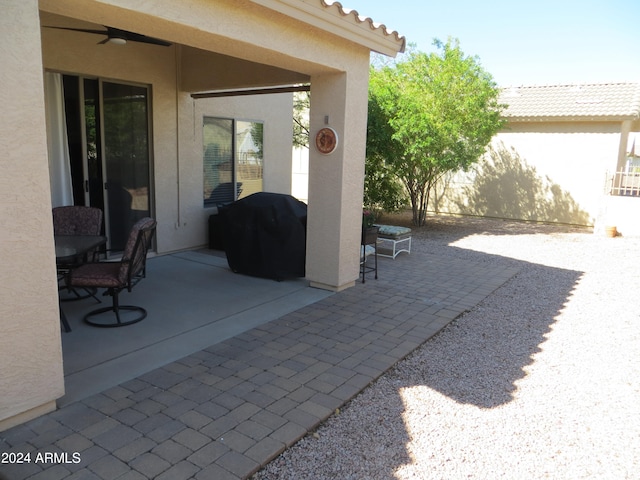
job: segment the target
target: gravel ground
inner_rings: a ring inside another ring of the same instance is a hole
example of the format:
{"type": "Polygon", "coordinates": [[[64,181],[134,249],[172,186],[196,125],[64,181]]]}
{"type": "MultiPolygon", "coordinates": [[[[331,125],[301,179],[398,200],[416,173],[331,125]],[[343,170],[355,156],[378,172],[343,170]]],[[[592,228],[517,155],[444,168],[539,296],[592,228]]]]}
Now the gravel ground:
{"type": "MultiPolygon", "coordinates": [[[[640,238],[607,238],[574,228],[471,218],[431,217],[426,228],[414,230],[414,251],[478,260],[478,252],[488,253],[483,261],[512,263],[522,269],[513,279],[403,360],[318,428],[257,473],[255,480],[278,479],[496,479],[640,479],[640,316],[637,298],[640,291],[640,238]]],[[[403,223],[407,218],[396,217],[385,222],[403,223]]]]}

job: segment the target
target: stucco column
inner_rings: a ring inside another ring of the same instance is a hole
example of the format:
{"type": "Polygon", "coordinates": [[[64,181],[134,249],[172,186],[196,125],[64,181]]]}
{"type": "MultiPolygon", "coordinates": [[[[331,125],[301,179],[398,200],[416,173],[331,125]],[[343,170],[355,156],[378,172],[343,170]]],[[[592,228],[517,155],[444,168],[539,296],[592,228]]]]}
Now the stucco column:
{"type": "Polygon", "coordinates": [[[357,71],[313,77],[311,84],[310,134],[307,246],[306,276],[314,287],[338,291],[353,285],[359,274],[359,255],[362,217],[362,205],[366,140],[368,63],[364,63],[357,71]],[[315,147],[315,134],[326,125],[337,132],[339,140],[336,150],[331,154],[323,155],[315,147]]]}
{"type": "Polygon", "coordinates": [[[43,90],[43,72],[37,0],[3,0],[0,21],[0,99],[2,110],[0,117],[0,226],[0,263],[3,267],[0,282],[0,321],[2,328],[0,339],[0,431],[55,408],[55,399],[64,394],[60,329],[55,263],[43,90]]]}

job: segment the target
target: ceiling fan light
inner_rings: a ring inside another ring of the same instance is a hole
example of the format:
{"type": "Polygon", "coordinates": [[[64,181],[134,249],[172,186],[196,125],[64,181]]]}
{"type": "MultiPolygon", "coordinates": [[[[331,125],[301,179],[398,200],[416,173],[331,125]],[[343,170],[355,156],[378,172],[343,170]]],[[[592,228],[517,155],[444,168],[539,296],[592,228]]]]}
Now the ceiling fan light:
{"type": "Polygon", "coordinates": [[[108,42],[117,45],[125,45],[127,42],[128,41],[124,38],[116,37],[110,37],[108,42]]]}

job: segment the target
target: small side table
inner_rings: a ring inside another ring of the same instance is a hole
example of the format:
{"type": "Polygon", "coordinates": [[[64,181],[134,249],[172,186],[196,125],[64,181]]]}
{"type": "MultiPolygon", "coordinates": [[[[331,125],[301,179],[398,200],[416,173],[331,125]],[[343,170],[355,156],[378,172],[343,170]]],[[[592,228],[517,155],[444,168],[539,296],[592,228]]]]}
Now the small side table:
{"type": "Polygon", "coordinates": [[[375,272],[375,279],[378,279],[377,264],[377,260],[378,252],[377,248],[379,227],[375,226],[367,228],[363,227],[361,239],[361,254],[360,263],[361,267],[362,283],[365,283],[365,274],[368,272],[375,272]],[[367,258],[371,255],[373,255],[374,263],[373,267],[367,264],[367,258]]]}
{"type": "Polygon", "coordinates": [[[383,257],[387,257],[395,259],[399,253],[404,252],[410,254],[412,238],[412,232],[410,228],[397,226],[385,225],[378,225],[379,229],[380,252],[379,255],[383,257]]]}

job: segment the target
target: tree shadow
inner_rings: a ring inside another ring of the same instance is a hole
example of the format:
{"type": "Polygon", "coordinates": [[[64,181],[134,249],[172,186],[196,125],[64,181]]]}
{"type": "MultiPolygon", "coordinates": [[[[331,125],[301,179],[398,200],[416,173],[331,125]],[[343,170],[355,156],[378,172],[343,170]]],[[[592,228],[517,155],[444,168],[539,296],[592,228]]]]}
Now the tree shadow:
{"type": "MultiPolygon", "coordinates": [[[[416,377],[422,383],[461,403],[471,404],[481,408],[493,408],[511,401],[518,381],[526,375],[525,368],[532,363],[547,335],[572,293],[583,272],[535,264],[511,258],[451,246],[456,240],[465,236],[464,229],[460,229],[457,236],[450,233],[457,228],[454,224],[448,229],[439,222],[440,229],[434,228],[434,222],[427,226],[427,253],[414,252],[404,258],[400,276],[389,276],[388,268],[398,268],[397,264],[388,262],[384,264],[373,294],[380,298],[402,294],[406,297],[412,286],[416,294],[415,300],[431,307],[422,313],[439,315],[446,310],[455,311],[473,289],[489,283],[494,272],[492,268],[513,268],[519,272],[508,282],[515,282],[508,300],[510,304],[506,313],[493,303],[475,305],[469,308],[480,308],[480,313],[475,312],[472,320],[467,321],[468,310],[462,310],[460,316],[422,346],[428,351],[425,358],[433,357],[432,361],[418,367],[418,377],[408,376],[408,381],[401,380],[407,371],[396,377],[403,386],[410,386],[416,377]],[[447,348],[452,342],[469,347],[463,350],[447,348]],[[459,274],[476,276],[473,280],[455,277],[459,274]],[[421,288],[415,289],[416,278],[420,278],[421,288]]],[[[514,222],[495,222],[501,235],[509,235],[508,230],[516,227],[514,222]]],[[[553,233],[561,230],[534,227],[531,231],[553,233]]]]}
{"type": "MultiPolygon", "coordinates": [[[[384,356],[384,349],[420,337],[431,322],[441,322],[444,328],[389,369],[370,386],[357,395],[335,416],[331,417],[311,436],[306,437],[256,477],[261,480],[279,477],[280,467],[296,465],[315,469],[313,479],[348,478],[395,479],[399,469],[429,466],[417,464],[410,448],[417,439],[428,435],[426,456],[444,462],[439,443],[446,442],[446,430],[451,409],[442,405],[452,402],[482,410],[499,408],[513,401],[519,383],[527,374],[527,368],[533,364],[559,314],[564,308],[583,272],[532,263],[508,257],[451,246],[461,238],[485,233],[507,235],[518,226],[553,233],[560,227],[497,221],[468,222],[469,218],[431,217],[410,254],[381,262],[378,280],[359,285],[327,300],[340,306],[344,313],[314,320],[319,331],[328,331],[340,325],[343,340],[334,345],[337,352],[347,349],[350,342],[366,338],[371,344],[371,350],[384,356]],[[518,273],[491,294],[495,277],[507,271],[518,273]],[[508,295],[509,309],[505,310],[491,298],[508,295]],[[411,408],[419,418],[420,429],[407,422],[411,408]],[[479,290],[490,294],[483,300],[469,299],[479,290]],[[368,301],[363,304],[355,290],[366,291],[368,301]],[[409,394],[419,398],[416,405],[410,405],[409,394]],[[454,319],[447,324],[446,315],[454,319]]],[[[290,478],[307,478],[302,470],[290,478]]],[[[358,365],[353,368],[361,374],[367,371],[358,365]]],[[[396,215],[385,219],[400,224],[396,215]]]]}
{"type": "MultiPolygon", "coordinates": [[[[446,195],[453,206],[464,214],[501,218],[583,225],[592,225],[590,214],[584,211],[568,191],[564,190],[547,175],[541,176],[536,168],[528,163],[514,148],[508,149],[502,143],[491,148],[486,156],[475,165],[470,175],[475,180],[455,190],[451,188],[451,182],[446,189],[446,195]]],[[[442,191],[436,201],[441,204],[442,191]]]]}

